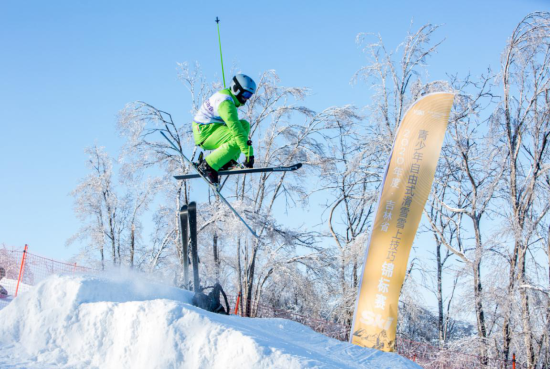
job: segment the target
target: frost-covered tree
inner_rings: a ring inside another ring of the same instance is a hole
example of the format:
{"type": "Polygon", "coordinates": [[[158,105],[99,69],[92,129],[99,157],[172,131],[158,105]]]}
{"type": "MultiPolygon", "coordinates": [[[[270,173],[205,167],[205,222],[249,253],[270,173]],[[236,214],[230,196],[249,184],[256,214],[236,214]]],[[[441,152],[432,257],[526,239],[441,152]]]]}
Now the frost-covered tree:
{"type": "Polygon", "coordinates": [[[371,42],[372,35],[362,33],[357,36],[357,43],[363,47],[363,51],[367,58],[367,64],[359,69],[353,78],[354,82],[363,81],[368,84],[373,92],[370,103],[366,107],[368,121],[372,123],[373,130],[369,132],[373,139],[377,139],[381,146],[385,148],[384,152],[389,153],[399,124],[410,104],[424,93],[437,91],[437,83],[425,85],[422,81],[422,74],[426,69],[428,60],[435,52],[442,41],[434,44],[432,38],[439,27],[431,24],[420,27],[416,32],[409,32],[403,43],[399,45],[395,51],[389,51],[386,47],[380,34],[371,42]]]}
{"type": "MultiPolygon", "coordinates": [[[[442,243],[468,266],[473,286],[472,293],[467,293],[474,297],[473,305],[475,310],[479,339],[480,354],[483,363],[487,363],[487,349],[488,331],[484,303],[482,275],[482,260],[486,254],[487,242],[483,237],[482,221],[486,221],[491,210],[491,206],[495,201],[494,194],[504,171],[504,167],[501,152],[495,142],[494,134],[491,130],[485,133],[484,120],[479,118],[479,110],[490,102],[491,96],[487,86],[488,78],[482,77],[481,89],[476,88],[474,97],[460,94],[455,97],[455,103],[447,132],[447,138],[442,154],[442,161],[436,182],[445,186],[435,186],[434,199],[442,205],[435,217],[428,216],[432,231],[436,233],[438,241],[442,243]],[[441,218],[439,224],[435,224],[437,216],[441,218]]],[[[471,83],[467,81],[459,87],[463,90],[471,83]]]]}
{"type": "MultiPolygon", "coordinates": [[[[512,297],[517,287],[519,290],[521,309],[521,326],[526,363],[530,367],[536,367],[539,359],[540,345],[540,338],[535,335],[531,306],[537,292],[526,287],[532,284],[529,274],[529,254],[537,243],[537,228],[548,216],[550,206],[544,193],[547,188],[545,184],[550,168],[550,92],[550,13],[538,12],[527,15],[519,24],[513,33],[502,56],[502,68],[500,84],[502,88],[502,101],[493,117],[493,128],[499,132],[507,160],[507,171],[501,192],[507,200],[504,212],[509,233],[513,240],[512,250],[509,254],[509,280],[506,294],[512,297]]],[[[503,318],[503,358],[509,357],[513,331],[512,321],[513,299],[508,299],[503,318]]]]}
{"type": "Polygon", "coordinates": [[[379,154],[364,129],[360,118],[353,107],[347,106],[336,110],[326,134],[326,154],[319,166],[321,174],[318,186],[312,194],[322,193],[327,194],[325,203],[326,223],[328,229],[327,236],[336,247],[333,262],[335,283],[330,284],[333,289],[331,296],[338,296],[332,313],[335,320],[350,324],[359,281],[360,265],[363,259],[369,220],[374,210],[376,194],[374,190],[380,182],[380,174],[371,165],[375,162],[381,162],[375,157],[379,154]]]}
{"type": "Polygon", "coordinates": [[[142,233],[143,226],[142,225],[141,216],[149,210],[149,206],[161,186],[159,178],[150,178],[146,179],[140,176],[134,176],[125,179],[124,183],[128,192],[126,196],[127,205],[126,224],[126,233],[124,238],[124,242],[127,247],[127,253],[128,265],[132,268],[135,266],[141,267],[146,261],[147,246],[143,246],[142,233]]]}
{"type": "Polygon", "coordinates": [[[87,223],[68,241],[72,243],[78,240],[88,241],[84,250],[87,260],[96,259],[90,252],[99,250],[101,269],[105,268],[106,253],[110,254],[113,265],[120,265],[120,255],[121,236],[124,229],[124,223],[121,215],[125,210],[126,203],[120,200],[113,178],[113,161],[105,151],[103,147],[94,146],[85,150],[88,157],[87,163],[91,173],[80,182],[76,189],[71,193],[75,200],[75,211],[78,217],[87,223]]]}
{"type": "Polygon", "coordinates": [[[431,227],[426,227],[433,237],[435,245],[433,253],[435,260],[429,260],[425,261],[426,266],[421,268],[428,271],[425,274],[425,287],[437,297],[437,325],[439,346],[444,347],[451,334],[452,327],[451,312],[452,304],[454,299],[459,277],[459,272],[453,271],[449,272],[450,266],[453,260],[453,254],[450,249],[445,247],[445,243],[452,245],[457,245],[457,236],[460,232],[460,225],[461,214],[455,214],[447,215],[442,204],[446,200],[449,177],[442,174],[441,168],[436,174],[436,178],[442,179],[434,182],[432,190],[434,195],[428,199],[428,204],[425,210],[426,216],[431,223],[431,227]],[[451,283],[445,283],[445,276],[451,273],[451,283]]]}

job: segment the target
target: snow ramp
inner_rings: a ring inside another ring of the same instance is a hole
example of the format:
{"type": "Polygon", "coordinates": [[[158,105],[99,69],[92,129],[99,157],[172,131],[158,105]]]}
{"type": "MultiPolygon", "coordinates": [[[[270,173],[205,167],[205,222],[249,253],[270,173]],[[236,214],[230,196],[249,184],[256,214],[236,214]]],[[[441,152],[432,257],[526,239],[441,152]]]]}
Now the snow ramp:
{"type": "Polygon", "coordinates": [[[71,276],[53,275],[18,297],[0,312],[0,368],[179,368],[285,368],[421,368],[412,362],[398,355],[360,347],[326,337],[298,323],[282,319],[255,319],[214,314],[192,306],[190,292],[160,284],[144,281],[134,275],[125,277],[71,276]]]}

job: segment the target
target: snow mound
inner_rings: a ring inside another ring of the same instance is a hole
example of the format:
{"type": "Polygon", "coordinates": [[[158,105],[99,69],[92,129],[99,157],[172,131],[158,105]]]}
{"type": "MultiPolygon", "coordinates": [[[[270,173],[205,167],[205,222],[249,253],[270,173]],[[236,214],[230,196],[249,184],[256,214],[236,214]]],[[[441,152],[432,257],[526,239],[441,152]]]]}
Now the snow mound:
{"type": "Polygon", "coordinates": [[[282,319],[254,319],[214,314],[191,306],[192,293],[179,289],[141,280],[137,277],[51,276],[29,291],[21,295],[0,312],[0,367],[7,368],[264,368],[420,368],[415,364],[397,355],[359,347],[328,338],[300,324],[282,319]]]}

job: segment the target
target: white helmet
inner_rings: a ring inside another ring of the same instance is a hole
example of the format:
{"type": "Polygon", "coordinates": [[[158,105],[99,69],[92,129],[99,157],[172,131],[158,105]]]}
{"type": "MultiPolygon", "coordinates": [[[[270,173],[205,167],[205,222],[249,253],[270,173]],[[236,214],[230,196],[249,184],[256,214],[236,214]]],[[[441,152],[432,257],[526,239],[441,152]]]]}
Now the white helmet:
{"type": "Polygon", "coordinates": [[[246,75],[242,74],[238,74],[234,76],[230,86],[230,89],[240,103],[243,104],[256,92],[256,84],[251,78],[246,75]]]}

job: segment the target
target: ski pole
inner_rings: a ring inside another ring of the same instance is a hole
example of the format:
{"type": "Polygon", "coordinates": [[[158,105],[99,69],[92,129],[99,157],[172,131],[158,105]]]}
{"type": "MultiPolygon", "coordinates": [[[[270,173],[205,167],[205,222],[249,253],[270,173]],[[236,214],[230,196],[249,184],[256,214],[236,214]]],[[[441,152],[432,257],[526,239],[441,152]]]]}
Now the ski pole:
{"type": "Polygon", "coordinates": [[[221,64],[222,70],[222,74],[224,86],[225,89],[226,87],[224,72],[223,59],[222,53],[221,40],[219,27],[219,23],[220,21],[218,17],[216,17],[216,21],[217,25],[219,42],[220,54],[221,64]]]}

